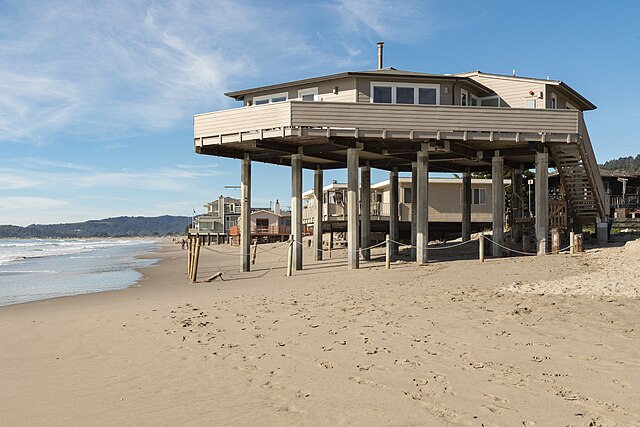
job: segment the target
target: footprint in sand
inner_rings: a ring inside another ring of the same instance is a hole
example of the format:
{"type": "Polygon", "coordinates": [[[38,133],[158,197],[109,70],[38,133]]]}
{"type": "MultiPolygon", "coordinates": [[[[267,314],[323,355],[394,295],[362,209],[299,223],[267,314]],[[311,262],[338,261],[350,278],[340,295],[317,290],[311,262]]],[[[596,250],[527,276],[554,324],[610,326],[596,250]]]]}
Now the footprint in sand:
{"type": "Polygon", "coordinates": [[[381,384],[379,384],[373,381],[362,378],[358,376],[353,376],[348,379],[359,384],[367,385],[372,386],[378,388],[384,388],[385,386],[381,384]]]}
{"type": "Polygon", "coordinates": [[[242,365],[244,366],[239,366],[235,367],[235,369],[246,373],[252,373],[256,372],[261,369],[259,368],[255,365],[242,365]]]}

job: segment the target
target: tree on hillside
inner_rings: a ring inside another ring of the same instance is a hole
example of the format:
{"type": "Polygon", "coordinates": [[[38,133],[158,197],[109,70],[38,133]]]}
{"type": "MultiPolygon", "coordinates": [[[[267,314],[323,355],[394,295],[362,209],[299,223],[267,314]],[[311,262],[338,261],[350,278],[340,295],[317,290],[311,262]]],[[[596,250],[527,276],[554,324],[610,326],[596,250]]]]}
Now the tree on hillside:
{"type": "Polygon", "coordinates": [[[631,156],[625,157],[621,157],[617,159],[613,159],[605,162],[601,167],[608,170],[625,172],[631,174],[640,174],[640,153],[635,158],[631,156]]]}

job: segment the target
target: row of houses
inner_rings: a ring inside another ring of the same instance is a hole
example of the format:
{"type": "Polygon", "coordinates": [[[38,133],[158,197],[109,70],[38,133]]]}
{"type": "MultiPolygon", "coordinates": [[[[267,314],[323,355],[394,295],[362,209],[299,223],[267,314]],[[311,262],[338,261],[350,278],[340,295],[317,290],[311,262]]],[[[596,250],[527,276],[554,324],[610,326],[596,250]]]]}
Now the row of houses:
{"type": "MultiPolygon", "coordinates": [[[[442,225],[442,229],[458,230],[462,221],[462,180],[458,178],[430,178],[429,217],[434,226],[442,225]]],[[[204,205],[208,212],[195,218],[195,228],[199,234],[216,234],[223,241],[240,234],[240,199],[220,195],[217,200],[204,205]]],[[[282,210],[277,199],[271,208],[251,208],[251,235],[266,240],[276,240],[291,234],[291,211],[282,210]]],[[[335,181],[323,187],[323,204],[322,213],[325,230],[344,231],[348,213],[347,184],[335,181]]],[[[491,179],[472,179],[471,223],[477,229],[492,224],[491,191],[491,179]]],[[[391,210],[391,187],[389,179],[370,185],[370,213],[372,221],[378,221],[380,226],[373,228],[383,231],[390,218],[391,210]]],[[[398,218],[401,223],[410,223],[414,215],[411,205],[413,193],[411,178],[399,177],[399,200],[397,208],[398,218]]],[[[309,232],[316,220],[315,215],[313,189],[303,193],[302,221],[305,226],[305,231],[309,232]]]]}

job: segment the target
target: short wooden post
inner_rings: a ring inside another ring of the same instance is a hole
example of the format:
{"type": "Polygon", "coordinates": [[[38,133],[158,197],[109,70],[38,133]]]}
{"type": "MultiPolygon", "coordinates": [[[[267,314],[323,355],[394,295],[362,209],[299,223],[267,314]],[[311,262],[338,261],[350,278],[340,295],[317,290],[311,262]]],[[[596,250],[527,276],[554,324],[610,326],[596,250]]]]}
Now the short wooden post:
{"type": "Polygon", "coordinates": [[[570,231],[569,246],[570,251],[570,255],[574,255],[575,253],[575,233],[572,231],[570,231]]]}
{"type": "MultiPolygon", "coordinates": [[[[195,248],[194,258],[193,265],[193,269],[192,274],[191,283],[195,283],[197,279],[197,275],[199,260],[200,249],[200,245],[201,244],[197,244],[195,248]]],[[[199,239],[198,238],[198,243],[199,243],[199,239]]]]}
{"type": "Polygon", "coordinates": [[[252,253],[251,264],[254,266],[257,253],[257,248],[258,240],[256,239],[255,238],[253,243],[252,253]]]}
{"type": "Polygon", "coordinates": [[[523,234],[523,238],[522,236],[523,242],[522,241],[523,246],[523,252],[528,253],[530,252],[530,240],[528,234],[523,234]]]}
{"type": "Polygon", "coordinates": [[[480,262],[484,262],[485,260],[485,251],[484,253],[485,245],[484,232],[482,232],[479,237],[479,258],[480,262]]]}
{"type": "Polygon", "coordinates": [[[576,253],[580,253],[583,252],[583,234],[581,233],[579,233],[575,235],[576,240],[575,245],[575,251],[576,253]]]}
{"type": "Polygon", "coordinates": [[[292,275],[293,257],[293,244],[295,244],[295,242],[293,239],[293,235],[291,235],[289,241],[288,252],[287,265],[287,269],[286,276],[289,277],[292,275]]]}
{"type": "Polygon", "coordinates": [[[386,241],[386,269],[390,269],[391,253],[391,244],[390,237],[387,233],[385,243],[386,241]]]}
{"type": "Polygon", "coordinates": [[[551,230],[552,250],[552,254],[559,254],[560,248],[560,236],[558,228],[554,228],[551,230]]]}
{"type": "Polygon", "coordinates": [[[331,258],[331,257],[334,241],[334,236],[331,224],[330,226],[329,233],[328,252],[328,256],[330,260],[331,258]]]}

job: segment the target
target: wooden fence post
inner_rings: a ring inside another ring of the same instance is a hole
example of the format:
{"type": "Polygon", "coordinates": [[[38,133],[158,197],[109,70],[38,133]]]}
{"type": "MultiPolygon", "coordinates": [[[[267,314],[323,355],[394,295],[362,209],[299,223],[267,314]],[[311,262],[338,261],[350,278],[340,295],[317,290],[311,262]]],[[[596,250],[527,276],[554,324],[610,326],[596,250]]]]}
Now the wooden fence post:
{"type": "Polygon", "coordinates": [[[254,242],[251,261],[251,264],[254,266],[257,253],[257,249],[258,239],[255,239],[254,242]]]}
{"type": "Polygon", "coordinates": [[[293,255],[293,243],[294,245],[293,235],[291,235],[289,241],[288,253],[287,262],[287,269],[286,276],[289,277],[292,275],[293,255]]]}
{"type": "Polygon", "coordinates": [[[484,262],[485,260],[484,245],[485,247],[484,232],[482,232],[479,237],[479,258],[480,262],[484,262]]]}
{"type": "Polygon", "coordinates": [[[559,254],[560,246],[560,236],[558,228],[554,228],[551,230],[552,250],[552,254],[559,254]]]}
{"type": "Polygon", "coordinates": [[[575,235],[574,231],[571,231],[570,234],[569,242],[570,250],[570,255],[574,255],[575,253],[575,235]]]}
{"type": "Polygon", "coordinates": [[[390,269],[391,253],[391,243],[389,235],[387,233],[385,243],[386,241],[386,258],[385,260],[386,264],[386,269],[390,269]]]}

